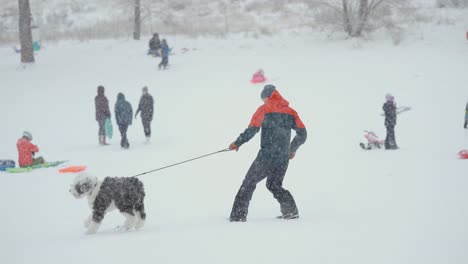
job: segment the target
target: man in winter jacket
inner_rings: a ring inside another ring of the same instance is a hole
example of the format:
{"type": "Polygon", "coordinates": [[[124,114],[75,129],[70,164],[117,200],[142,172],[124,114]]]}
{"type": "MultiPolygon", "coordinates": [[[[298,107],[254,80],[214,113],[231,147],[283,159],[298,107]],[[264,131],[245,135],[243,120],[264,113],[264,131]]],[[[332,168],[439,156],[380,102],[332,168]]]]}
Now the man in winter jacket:
{"type": "Polygon", "coordinates": [[[22,167],[29,167],[35,165],[41,164],[45,162],[43,158],[42,157],[34,158],[35,153],[39,152],[39,148],[35,145],[31,143],[32,139],[32,135],[30,132],[24,131],[23,134],[22,138],[20,138],[17,142],[17,148],[19,156],[18,160],[19,162],[19,166],[22,167]]]}
{"type": "Polygon", "coordinates": [[[115,113],[116,119],[121,135],[121,147],[127,149],[129,148],[129,144],[128,140],[127,135],[128,126],[132,124],[133,115],[133,111],[131,106],[129,102],[125,100],[125,97],[123,93],[119,93],[117,97],[117,101],[115,105],[115,113]]]}
{"type": "Polygon", "coordinates": [[[160,56],[159,50],[161,49],[161,41],[160,41],[158,33],[154,33],[152,38],[150,39],[149,44],[149,49],[148,53],[149,55],[160,56]]]}
{"type": "Polygon", "coordinates": [[[282,216],[278,217],[284,219],[293,219],[299,217],[298,210],[293,197],[290,192],[282,187],[284,177],[288,168],[289,160],[294,158],[297,150],[306,140],[307,136],[307,132],[305,127],[296,111],[289,107],[289,102],[284,99],[273,85],[266,85],[261,93],[261,97],[264,102],[264,104],[258,108],[252,118],[249,126],[234,142],[230,144],[229,149],[234,150],[238,150],[240,146],[249,141],[261,128],[261,148],[256,158],[248,171],[235,199],[230,216],[230,222],[244,222],[247,218],[249,204],[257,184],[264,179],[267,178],[266,186],[280,204],[282,216]],[[296,135],[291,143],[291,130],[296,130],[296,135]]]}
{"type": "Polygon", "coordinates": [[[383,110],[385,115],[385,124],[387,132],[387,134],[385,140],[385,149],[392,149],[390,150],[398,149],[395,138],[395,128],[397,117],[396,108],[397,110],[396,104],[394,100],[394,96],[390,95],[392,94],[387,94],[385,98],[387,100],[386,101],[383,106],[383,110]]]}
{"type": "Polygon", "coordinates": [[[141,118],[144,130],[144,132],[146,139],[146,143],[150,143],[149,142],[151,135],[151,123],[153,119],[154,106],[154,102],[153,97],[149,94],[148,89],[149,88],[145,86],[142,90],[142,95],[139,102],[137,112],[136,110],[135,119],[136,119],[139,112],[141,111],[141,118]]]}
{"type": "Polygon", "coordinates": [[[102,145],[107,145],[106,141],[105,122],[108,117],[109,119],[111,115],[110,112],[109,105],[107,97],[104,94],[104,88],[103,86],[99,86],[97,90],[98,94],[95,98],[95,107],[96,121],[98,122],[99,126],[99,144],[102,145]]]}

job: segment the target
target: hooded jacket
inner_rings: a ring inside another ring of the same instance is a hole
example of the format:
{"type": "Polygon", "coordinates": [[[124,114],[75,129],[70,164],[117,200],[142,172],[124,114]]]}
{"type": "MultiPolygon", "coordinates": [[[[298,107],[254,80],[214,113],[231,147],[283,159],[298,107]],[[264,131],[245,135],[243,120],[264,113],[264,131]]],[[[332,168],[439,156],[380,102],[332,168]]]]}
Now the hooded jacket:
{"type": "Polygon", "coordinates": [[[18,157],[19,165],[20,167],[30,166],[33,162],[33,152],[35,153],[39,152],[39,148],[35,145],[33,144],[27,139],[23,137],[24,138],[20,138],[17,142],[17,147],[19,158],[18,157]]]}
{"type": "Polygon", "coordinates": [[[291,152],[296,152],[299,147],[306,141],[307,135],[306,129],[297,112],[289,106],[289,102],[284,99],[276,89],[271,95],[266,103],[259,107],[252,118],[248,128],[238,137],[234,143],[236,146],[240,146],[250,140],[261,128],[261,148],[258,154],[258,158],[262,160],[287,161],[291,152]],[[296,130],[296,135],[291,143],[291,130],[296,130]]]}
{"type": "Polygon", "coordinates": [[[120,93],[119,92],[117,99],[117,101],[115,105],[115,114],[116,120],[118,125],[127,125],[127,126],[132,124],[133,115],[133,111],[131,106],[129,102],[125,100],[124,94],[120,93]]]}
{"type": "Polygon", "coordinates": [[[390,100],[389,100],[384,103],[383,108],[382,106],[385,116],[385,126],[395,126],[396,124],[397,117],[396,112],[396,106],[394,102],[390,100]]]}
{"type": "Polygon", "coordinates": [[[105,120],[106,118],[110,118],[110,112],[108,100],[104,94],[104,90],[98,90],[98,94],[95,98],[96,119],[98,121],[105,120]]]}

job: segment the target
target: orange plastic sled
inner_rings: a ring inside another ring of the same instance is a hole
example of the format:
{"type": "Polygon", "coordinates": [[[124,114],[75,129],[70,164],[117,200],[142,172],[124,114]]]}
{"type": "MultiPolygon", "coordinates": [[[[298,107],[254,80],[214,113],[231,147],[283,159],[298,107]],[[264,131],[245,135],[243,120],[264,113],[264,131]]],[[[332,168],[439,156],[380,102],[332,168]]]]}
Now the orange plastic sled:
{"type": "Polygon", "coordinates": [[[69,166],[71,167],[64,168],[59,170],[60,173],[75,173],[80,172],[86,170],[86,166],[69,166]]]}

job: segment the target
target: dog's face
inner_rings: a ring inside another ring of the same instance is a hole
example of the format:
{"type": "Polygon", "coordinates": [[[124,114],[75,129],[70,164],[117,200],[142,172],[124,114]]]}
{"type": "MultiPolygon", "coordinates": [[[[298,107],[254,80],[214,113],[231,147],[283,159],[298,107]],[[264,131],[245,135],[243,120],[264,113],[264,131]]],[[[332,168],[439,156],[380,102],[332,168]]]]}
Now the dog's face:
{"type": "Polygon", "coordinates": [[[81,173],[76,176],[71,185],[69,191],[74,197],[78,199],[81,198],[86,195],[93,190],[97,183],[97,177],[91,175],[86,173],[81,173]]]}

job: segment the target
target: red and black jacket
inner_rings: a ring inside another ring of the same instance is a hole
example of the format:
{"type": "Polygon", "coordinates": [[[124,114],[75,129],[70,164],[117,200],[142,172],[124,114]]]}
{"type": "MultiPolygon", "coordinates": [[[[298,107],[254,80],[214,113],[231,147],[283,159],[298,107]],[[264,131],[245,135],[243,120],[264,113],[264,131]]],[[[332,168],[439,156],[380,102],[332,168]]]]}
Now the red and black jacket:
{"type": "Polygon", "coordinates": [[[288,102],[275,90],[266,103],[258,108],[252,118],[249,126],[236,140],[233,144],[240,146],[250,140],[261,129],[261,148],[257,158],[263,160],[286,161],[289,159],[290,152],[296,152],[299,147],[306,141],[307,133],[305,126],[299,117],[297,112],[290,107],[288,102]],[[291,130],[296,130],[296,135],[291,143],[291,130]]]}

